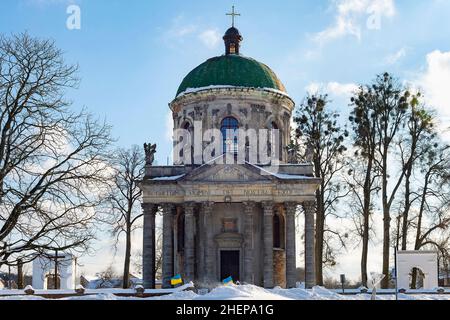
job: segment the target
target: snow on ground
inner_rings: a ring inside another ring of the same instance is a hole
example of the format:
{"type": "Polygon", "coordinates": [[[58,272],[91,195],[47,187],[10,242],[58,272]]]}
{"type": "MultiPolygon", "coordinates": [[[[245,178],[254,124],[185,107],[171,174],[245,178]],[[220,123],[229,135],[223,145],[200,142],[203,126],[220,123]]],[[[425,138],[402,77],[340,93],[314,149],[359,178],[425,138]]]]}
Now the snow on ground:
{"type": "MultiPolygon", "coordinates": [[[[221,286],[204,295],[199,295],[192,291],[177,291],[167,295],[148,298],[124,297],[119,297],[114,295],[113,290],[92,295],[70,297],[59,299],[62,300],[161,300],[371,300],[371,294],[360,294],[342,295],[332,290],[329,290],[322,287],[315,287],[311,290],[307,290],[302,288],[284,289],[277,287],[273,289],[266,289],[252,285],[231,285],[229,286],[221,286]]],[[[399,300],[450,300],[450,291],[446,290],[447,294],[399,294],[399,300]]],[[[22,296],[24,295],[8,296],[0,295],[0,300],[46,300],[38,296],[22,296]]],[[[395,294],[378,294],[376,300],[395,300],[395,294]]],[[[88,291],[95,292],[93,289],[88,291]]]]}

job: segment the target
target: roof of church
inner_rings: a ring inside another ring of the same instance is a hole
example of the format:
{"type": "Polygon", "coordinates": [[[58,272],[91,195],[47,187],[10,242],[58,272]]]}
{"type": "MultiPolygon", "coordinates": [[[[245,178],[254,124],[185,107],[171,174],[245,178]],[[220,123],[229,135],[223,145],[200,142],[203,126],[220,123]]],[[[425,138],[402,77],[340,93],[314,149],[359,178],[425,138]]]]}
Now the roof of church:
{"type": "Polygon", "coordinates": [[[178,89],[176,97],[189,89],[201,88],[213,86],[230,86],[274,89],[279,91],[286,92],[285,88],[274,72],[266,65],[251,58],[236,54],[229,54],[211,58],[194,69],[185,77],[178,89]]]}

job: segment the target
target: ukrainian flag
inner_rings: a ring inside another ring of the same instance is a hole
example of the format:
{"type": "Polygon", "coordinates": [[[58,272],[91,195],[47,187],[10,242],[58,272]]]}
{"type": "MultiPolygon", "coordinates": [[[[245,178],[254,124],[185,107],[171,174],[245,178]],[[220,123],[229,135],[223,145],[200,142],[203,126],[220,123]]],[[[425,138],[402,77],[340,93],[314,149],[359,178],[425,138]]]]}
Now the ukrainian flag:
{"type": "Polygon", "coordinates": [[[171,285],[175,285],[183,283],[182,282],[182,278],[180,274],[177,274],[177,275],[171,278],[171,285]]]}
{"type": "Polygon", "coordinates": [[[230,276],[228,277],[222,281],[224,285],[227,285],[234,284],[232,277],[233,276],[230,276]]]}

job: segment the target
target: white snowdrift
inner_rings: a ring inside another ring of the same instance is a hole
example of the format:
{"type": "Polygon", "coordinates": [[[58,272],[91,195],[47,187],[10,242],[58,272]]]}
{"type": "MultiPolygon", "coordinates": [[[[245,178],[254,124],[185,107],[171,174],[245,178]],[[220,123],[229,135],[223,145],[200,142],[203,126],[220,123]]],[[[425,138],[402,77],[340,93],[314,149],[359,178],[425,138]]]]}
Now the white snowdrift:
{"type": "MultiPolygon", "coordinates": [[[[184,291],[177,291],[167,295],[148,298],[144,298],[146,300],[371,300],[371,294],[358,294],[342,295],[332,290],[329,290],[318,286],[311,289],[296,288],[292,289],[284,289],[277,287],[273,289],[266,289],[252,285],[232,285],[228,286],[221,286],[204,295],[200,295],[190,290],[184,291]]],[[[114,290],[107,292],[102,292],[94,295],[84,296],[77,296],[60,299],[63,300],[140,300],[143,298],[130,297],[119,297],[114,295],[114,290]]],[[[399,300],[450,300],[450,291],[446,289],[446,294],[399,294],[399,300]]],[[[33,296],[15,296],[9,297],[0,295],[0,300],[44,300],[44,298],[33,296]]],[[[380,294],[376,296],[378,300],[395,300],[395,294],[380,294]]]]}

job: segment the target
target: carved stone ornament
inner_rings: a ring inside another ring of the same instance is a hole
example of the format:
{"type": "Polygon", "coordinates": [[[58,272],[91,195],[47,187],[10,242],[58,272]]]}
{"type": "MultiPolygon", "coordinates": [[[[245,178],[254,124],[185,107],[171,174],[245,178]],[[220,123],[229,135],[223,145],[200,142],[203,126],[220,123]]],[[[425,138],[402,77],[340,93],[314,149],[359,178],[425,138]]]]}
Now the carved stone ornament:
{"type": "Polygon", "coordinates": [[[154,161],[154,156],[156,152],[156,149],[157,145],[155,144],[150,144],[144,143],[145,159],[146,165],[152,165],[154,161]]]}

